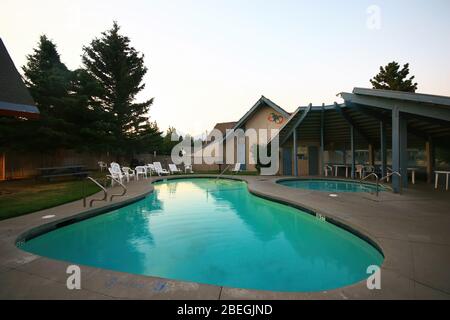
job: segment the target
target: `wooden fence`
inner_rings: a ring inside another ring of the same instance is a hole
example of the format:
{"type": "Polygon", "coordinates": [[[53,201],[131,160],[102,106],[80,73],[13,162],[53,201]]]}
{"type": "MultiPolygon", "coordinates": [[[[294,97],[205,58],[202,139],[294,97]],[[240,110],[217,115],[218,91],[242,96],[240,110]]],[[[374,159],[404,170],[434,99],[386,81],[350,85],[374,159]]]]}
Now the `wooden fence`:
{"type": "MultiPolygon", "coordinates": [[[[98,161],[102,161],[108,163],[116,161],[123,165],[130,165],[132,160],[130,157],[118,157],[107,154],[80,153],[69,150],[60,150],[60,151],[49,153],[29,153],[9,152],[0,154],[0,180],[22,179],[35,177],[39,173],[38,168],[49,167],[54,167],[76,165],[83,165],[90,170],[98,170],[98,161]]],[[[147,154],[135,155],[136,160],[143,164],[151,163],[157,161],[161,162],[166,168],[169,162],[171,164],[170,156],[147,154]]]]}

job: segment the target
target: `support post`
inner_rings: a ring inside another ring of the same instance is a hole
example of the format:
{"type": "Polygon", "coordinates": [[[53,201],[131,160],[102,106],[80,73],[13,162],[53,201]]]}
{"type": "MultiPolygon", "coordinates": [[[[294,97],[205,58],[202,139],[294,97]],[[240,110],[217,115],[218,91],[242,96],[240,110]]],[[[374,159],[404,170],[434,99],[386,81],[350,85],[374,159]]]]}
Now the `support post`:
{"type": "Polygon", "coordinates": [[[400,189],[400,184],[407,188],[408,175],[407,177],[407,129],[406,120],[401,117],[398,107],[394,107],[392,110],[392,170],[400,173],[402,177],[400,178],[395,175],[392,177],[393,185],[393,189],[395,193],[399,193],[401,188],[400,189]]]}
{"type": "Polygon", "coordinates": [[[374,149],[372,144],[369,144],[368,147],[368,156],[369,160],[368,158],[369,165],[373,166],[374,164],[374,149]]]}
{"type": "Polygon", "coordinates": [[[350,128],[351,147],[351,178],[354,179],[355,177],[355,145],[354,128],[353,124],[350,128]]]}
{"type": "Polygon", "coordinates": [[[294,170],[293,171],[294,176],[298,176],[298,165],[297,146],[297,128],[294,128],[293,133],[293,148],[292,153],[294,170]]]}
{"type": "Polygon", "coordinates": [[[427,162],[426,168],[427,176],[427,183],[432,183],[433,181],[434,176],[433,174],[435,162],[434,147],[434,145],[431,136],[430,136],[426,142],[425,149],[426,156],[427,162]]]}
{"type": "Polygon", "coordinates": [[[321,113],[320,132],[320,163],[321,169],[320,167],[320,172],[323,177],[324,173],[324,114],[324,105],[323,103],[321,113]]]}
{"type": "Polygon", "coordinates": [[[380,121],[380,147],[381,167],[381,177],[385,177],[387,173],[387,156],[386,137],[386,127],[383,121],[380,121]]]}
{"type": "Polygon", "coordinates": [[[405,118],[400,115],[400,170],[403,189],[408,187],[408,162],[407,141],[407,122],[405,118]]]}

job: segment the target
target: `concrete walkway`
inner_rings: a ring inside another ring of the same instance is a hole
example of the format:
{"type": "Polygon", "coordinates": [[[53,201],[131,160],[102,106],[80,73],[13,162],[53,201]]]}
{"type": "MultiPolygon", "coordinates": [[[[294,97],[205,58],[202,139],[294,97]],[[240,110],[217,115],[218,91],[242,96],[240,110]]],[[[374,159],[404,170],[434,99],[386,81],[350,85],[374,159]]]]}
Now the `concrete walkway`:
{"type": "MultiPolygon", "coordinates": [[[[379,197],[364,193],[339,193],[335,199],[326,193],[289,188],[275,183],[280,177],[234,176],[247,182],[249,191],[257,195],[320,213],[336,223],[342,224],[375,243],[383,251],[385,258],[381,273],[382,290],[368,290],[364,281],[351,286],[331,291],[312,293],[285,293],[239,289],[170,280],[111,271],[81,265],[81,290],[68,290],[66,284],[68,263],[37,256],[20,250],[15,243],[22,236],[56,227],[59,222],[82,217],[89,217],[142,198],[153,190],[150,179],[129,183],[127,197],[116,198],[111,202],[96,202],[91,209],[82,207],[82,200],[0,222],[0,299],[115,299],[120,298],[143,299],[450,299],[450,192],[435,191],[429,185],[419,185],[407,190],[402,196],[383,191],[379,197]],[[41,219],[45,215],[55,215],[54,219],[41,219]]],[[[120,193],[120,188],[114,188],[111,192],[120,193]]],[[[100,193],[87,199],[102,197],[100,193]]]]}

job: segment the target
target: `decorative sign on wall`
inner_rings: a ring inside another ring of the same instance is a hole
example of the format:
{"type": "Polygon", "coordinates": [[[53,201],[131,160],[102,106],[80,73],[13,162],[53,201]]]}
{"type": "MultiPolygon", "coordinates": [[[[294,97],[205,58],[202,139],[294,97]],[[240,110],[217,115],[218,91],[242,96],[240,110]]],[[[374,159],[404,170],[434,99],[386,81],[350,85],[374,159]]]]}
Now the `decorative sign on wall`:
{"type": "Polygon", "coordinates": [[[280,115],[278,115],[272,112],[269,116],[267,121],[274,122],[277,124],[282,124],[284,120],[284,117],[280,115]]]}

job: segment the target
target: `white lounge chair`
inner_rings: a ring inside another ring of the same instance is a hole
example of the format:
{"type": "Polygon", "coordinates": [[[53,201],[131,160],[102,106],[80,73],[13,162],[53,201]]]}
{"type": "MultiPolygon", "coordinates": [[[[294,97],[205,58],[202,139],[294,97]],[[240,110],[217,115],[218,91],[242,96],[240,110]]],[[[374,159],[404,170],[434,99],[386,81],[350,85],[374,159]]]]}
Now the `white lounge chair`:
{"type": "Polygon", "coordinates": [[[169,173],[170,172],[165,169],[163,169],[160,162],[154,162],[153,164],[155,168],[156,173],[160,176],[163,175],[168,175],[169,173]]]}
{"type": "Polygon", "coordinates": [[[241,170],[241,163],[236,163],[235,166],[231,171],[236,174],[237,172],[238,174],[241,170]]]}
{"type": "Polygon", "coordinates": [[[136,178],[136,174],[134,170],[128,167],[122,167],[122,170],[127,179],[127,182],[129,182],[131,177],[132,178],[134,179],[136,178]]]}
{"type": "Polygon", "coordinates": [[[182,171],[178,169],[176,165],[174,164],[169,164],[168,167],[169,165],[169,170],[171,173],[172,174],[182,173],[182,171]]]}
{"type": "Polygon", "coordinates": [[[147,170],[146,166],[137,166],[135,169],[136,176],[136,180],[139,180],[139,176],[141,176],[147,178],[147,170]]]}

